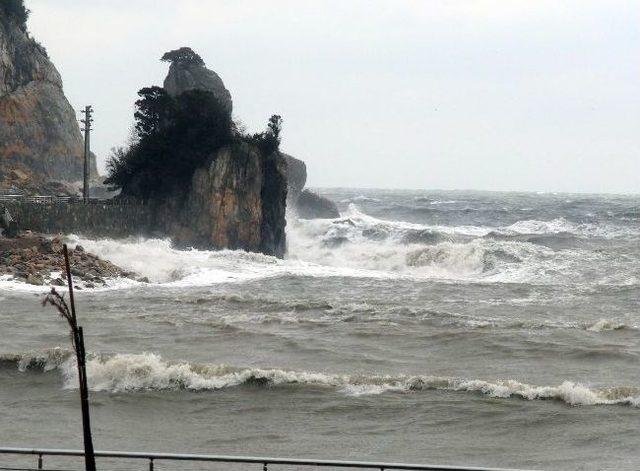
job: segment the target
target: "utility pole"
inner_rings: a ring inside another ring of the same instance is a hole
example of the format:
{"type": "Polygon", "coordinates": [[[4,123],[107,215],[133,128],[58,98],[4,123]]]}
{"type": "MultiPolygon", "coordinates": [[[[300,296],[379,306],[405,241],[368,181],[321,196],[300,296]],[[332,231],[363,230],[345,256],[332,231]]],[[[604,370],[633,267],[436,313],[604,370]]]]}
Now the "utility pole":
{"type": "Polygon", "coordinates": [[[88,105],[80,112],[84,114],[84,119],[79,121],[85,126],[81,129],[84,133],[84,156],[83,179],[83,198],[86,203],[89,198],[89,186],[90,156],[90,138],[91,124],[93,121],[92,116],[93,110],[91,105],[88,105]]]}

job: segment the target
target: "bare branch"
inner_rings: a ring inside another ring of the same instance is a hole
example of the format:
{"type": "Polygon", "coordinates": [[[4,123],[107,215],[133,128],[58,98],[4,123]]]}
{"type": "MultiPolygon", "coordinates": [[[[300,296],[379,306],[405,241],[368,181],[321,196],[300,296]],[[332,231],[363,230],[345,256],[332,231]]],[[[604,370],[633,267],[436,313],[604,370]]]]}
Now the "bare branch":
{"type": "Polygon", "coordinates": [[[50,293],[46,295],[42,302],[43,307],[48,304],[54,307],[58,311],[59,315],[67,321],[70,327],[71,331],[70,335],[72,344],[75,349],[75,341],[73,333],[73,327],[72,316],[69,308],[63,295],[62,295],[55,290],[55,288],[52,288],[50,293]]]}

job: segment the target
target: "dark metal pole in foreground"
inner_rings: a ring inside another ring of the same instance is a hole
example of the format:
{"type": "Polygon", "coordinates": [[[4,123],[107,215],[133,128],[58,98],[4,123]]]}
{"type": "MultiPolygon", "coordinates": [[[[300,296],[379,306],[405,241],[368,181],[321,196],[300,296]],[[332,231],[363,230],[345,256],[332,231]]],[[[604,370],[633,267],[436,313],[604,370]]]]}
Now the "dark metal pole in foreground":
{"type": "Polygon", "coordinates": [[[71,325],[77,360],[81,404],[86,471],[95,471],[96,469],[90,422],[88,395],[88,389],[86,373],[86,354],[84,344],[83,331],[82,327],[78,327],[77,322],[73,292],[73,286],[68,253],[68,249],[65,243],[63,248],[71,308],[71,325]]]}

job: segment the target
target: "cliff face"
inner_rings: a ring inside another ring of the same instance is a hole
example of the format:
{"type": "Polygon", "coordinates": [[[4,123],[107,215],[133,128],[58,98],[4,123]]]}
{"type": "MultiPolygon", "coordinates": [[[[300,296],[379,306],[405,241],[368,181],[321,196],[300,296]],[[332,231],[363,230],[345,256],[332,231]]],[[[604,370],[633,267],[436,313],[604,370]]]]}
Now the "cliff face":
{"type": "Polygon", "coordinates": [[[239,249],[282,257],[286,247],[285,237],[286,165],[285,159],[278,153],[264,158],[257,149],[247,144],[240,144],[221,149],[194,173],[188,193],[170,197],[156,209],[156,221],[166,221],[164,230],[178,246],[211,249],[239,249]]]}
{"type": "MultiPolygon", "coordinates": [[[[76,113],[67,100],[63,92],[61,76],[48,58],[43,47],[30,37],[26,31],[11,18],[5,17],[0,9],[0,187],[32,187],[54,180],[70,182],[81,180],[83,164],[83,143],[76,117],[76,113]]],[[[97,172],[93,161],[93,172],[97,172]]]]}

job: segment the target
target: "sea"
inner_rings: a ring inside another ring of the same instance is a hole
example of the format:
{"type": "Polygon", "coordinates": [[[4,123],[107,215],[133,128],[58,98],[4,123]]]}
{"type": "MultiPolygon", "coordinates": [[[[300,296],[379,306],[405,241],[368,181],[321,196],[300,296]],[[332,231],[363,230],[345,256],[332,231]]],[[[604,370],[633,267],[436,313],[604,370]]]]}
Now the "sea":
{"type": "MultiPolygon", "coordinates": [[[[91,239],[78,234],[67,235],[71,246],[81,244],[85,249],[149,279],[149,283],[123,279],[109,279],[107,288],[81,289],[76,294],[78,317],[85,333],[95,449],[382,461],[555,470],[631,470],[640,468],[640,196],[580,194],[339,189],[318,189],[339,204],[339,219],[287,220],[288,254],[284,260],[242,251],[174,250],[167,239],[91,239]]],[[[82,437],[76,370],[66,322],[41,302],[48,288],[23,284],[0,277],[0,446],[81,449],[82,437]]],[[[157,469],[178,469],[177,465],[157,463],[157,469]]],[[[18,460],[0,455],[0,466],[18,460]]],[[[211,465],[205,469],[230,469],[227,465],[211,465]]],[[[147,469],[144,462],[125,469],[147,469]]]]}

